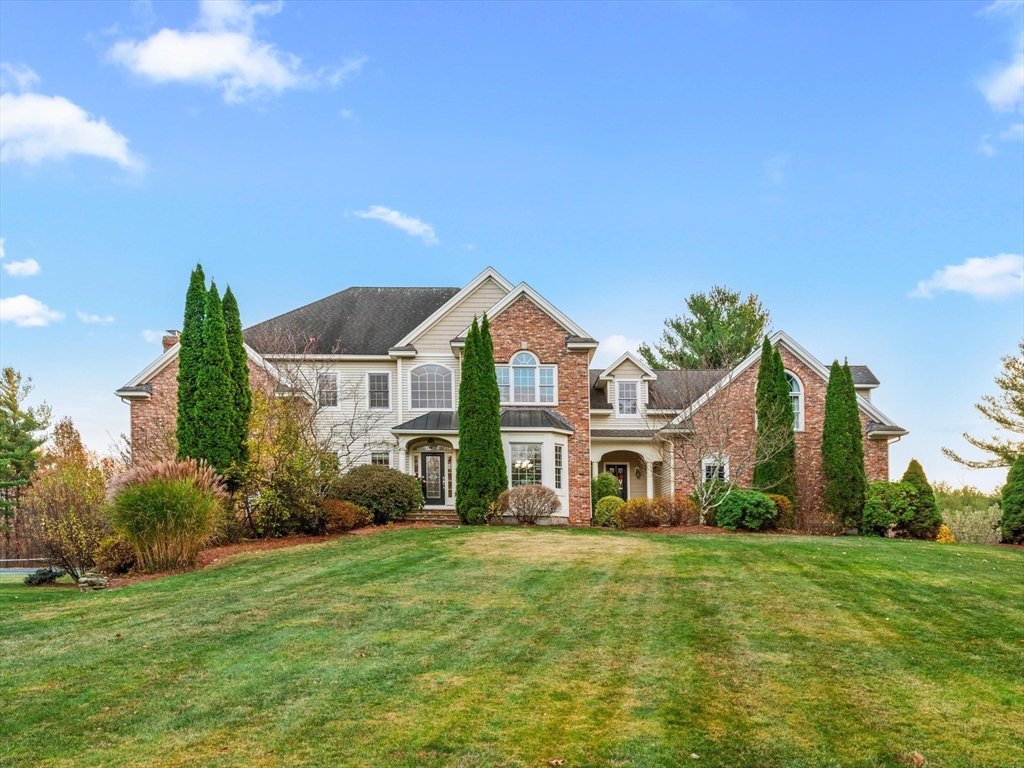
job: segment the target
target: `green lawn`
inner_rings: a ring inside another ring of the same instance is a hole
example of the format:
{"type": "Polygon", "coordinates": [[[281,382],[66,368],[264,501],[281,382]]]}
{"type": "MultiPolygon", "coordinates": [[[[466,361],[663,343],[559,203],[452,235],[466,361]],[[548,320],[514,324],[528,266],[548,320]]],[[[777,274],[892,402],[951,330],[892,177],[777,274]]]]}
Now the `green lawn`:
{"type": "Polygon", "coordinates": [[[917,749],[932,766],[1024,766],[1024,550],[871,539],[762,536],[685,537],[592,531],[457,528],[397,530],[233,558],[205,571],[140,583],[120,591],[80,594],[77,590],[0,585],[0,766],[312,765],[333,766],[543,766],[555,758],[574,766],[899,766],[917,749]]]}

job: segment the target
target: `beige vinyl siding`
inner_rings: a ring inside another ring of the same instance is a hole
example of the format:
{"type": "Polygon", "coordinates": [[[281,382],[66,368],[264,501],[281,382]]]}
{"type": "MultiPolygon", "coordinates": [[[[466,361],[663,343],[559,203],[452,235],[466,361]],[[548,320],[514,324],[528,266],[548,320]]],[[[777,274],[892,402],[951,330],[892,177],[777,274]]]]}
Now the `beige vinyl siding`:
{"type": "Polygon", "coordinates": [[[416,348],[419,354],[417,361],[421,357],[451,354],[450,341],[464,332],[471,324],[474,316],[479,318],[506,295],[505,289],[492,279],[488,278],[464,298],[447,314],[411,342],[416,348]]]}
{"type": "MultiPolygon", "coordinates": [[[[389,430],[397,424],[397,364],[392,361],[360,361],[349,363],[334,363],[303,367],[301,377],[312,382],[318,373],[334,373],[338,375],[339,403],[337,407],[321,409],[317,415],[316,430],[323,439],[335,433],[345,433],[354,419],[361,425],[373,424],[373,429],[358,442],[365,443],[365,464],[370,460],[369,451],[373,444],[394,445],[395,439],[389,430]],[[366,374],[372,372],[390,372],[391,411],[368,410],[366,374]]],[[[364,451],[364,445],[351,447],[354,452],[364,451]]],[[[363,425],[357,430],[362,433],[363,425]]]]}
{"type": "Polygon", "coordinates": [[[630,360],[626,359],[610,372],[613,376],[619,379],[639,379],[645,374],[642,370],[630,360]]]}

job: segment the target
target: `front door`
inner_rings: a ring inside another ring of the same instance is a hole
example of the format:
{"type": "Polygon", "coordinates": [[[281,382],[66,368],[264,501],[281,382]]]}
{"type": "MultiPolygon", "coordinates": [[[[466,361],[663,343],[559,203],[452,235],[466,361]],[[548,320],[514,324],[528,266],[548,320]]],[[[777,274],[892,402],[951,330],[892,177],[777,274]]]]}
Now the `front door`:
{"type": "Polygon", "coordinates": [[[623,500],[628,500],[628,464],[605,464],[605,472],[610,473],[615,476],[619,482],[620,488],[620,495],[623,500]]]}
{"type": "Polygon", "coordinates": [[[422,453],[421,458],[421,476],[423,484],[424,498],[425,505],[441,506],[445,505],[444,463],[445,453],[422,453]]]}

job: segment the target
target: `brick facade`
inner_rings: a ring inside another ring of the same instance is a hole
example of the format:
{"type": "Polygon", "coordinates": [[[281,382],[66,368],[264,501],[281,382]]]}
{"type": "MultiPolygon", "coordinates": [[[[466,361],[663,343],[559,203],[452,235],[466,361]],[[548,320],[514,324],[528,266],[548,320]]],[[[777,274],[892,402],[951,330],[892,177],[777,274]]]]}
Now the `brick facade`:
{"type": "Polygon", "coordinates": [[[558,406],[552,409],[572,425],[575,431],[568,439],[568,475],[569,521],[571,525],[589,525],[591,516],[590,483],[590,413],[589,355],[586,351],[569,351],[566,342],[568,332],[526,297],[522,296],[489,322],[496,362],[508,361],[517,352],[524,348],[538,356],[541,364],[558,365],[558,406]]]}
{"type": "MultiPolygon", "coordinates": [[[[820,520],[824,515],[822,460],[821,451],[827,382],[784,347],[779,346],[785,368],[797,376],[804,388],[804,429],[795,433],[796,457],[797,521],[820,520]]],[[[729,447],[725,453],[747,458],[752,455],[756,438],[755,417],[755,393],[758,368],[756,364],[747,369],[730,385],[728,394],[718,396],[728,398],[727,407],[716,412],[714,405],[704,406],[709,410],[702,416],[700,409],[693,415],[697,431],[721,430],[727,424],[729,447]]],[[[864,436],[865,471],[869,482],[888,479],[888,442],[883,439],[870,439],[864,436]]],[[[698,466],[702,458],[682,447],[676,452],[676,495],[686,497],[693,491],[693,466],[698,466]]],[[[752,467],[748,458],[742,470],[733,477],[742,487],[752,484],[752,467]]],[[[862,427],[866,427],[871,418],[861,412],[862,427]]]]}

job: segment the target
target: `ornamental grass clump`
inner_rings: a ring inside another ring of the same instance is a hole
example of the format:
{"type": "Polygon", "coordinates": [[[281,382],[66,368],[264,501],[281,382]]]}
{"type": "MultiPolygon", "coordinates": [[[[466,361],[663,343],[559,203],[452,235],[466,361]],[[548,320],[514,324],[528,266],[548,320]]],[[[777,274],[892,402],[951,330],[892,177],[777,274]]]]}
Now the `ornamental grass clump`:
{"type": "Polygon", "coordinates": [[[111,522],[117,533],[134,548],[140,570],[151,572],[179,569],[193,565],[197,555],[216,532],[224,517],[224,510],[228,495],[222,478],[206,462],[187,459],[179,461],[142,462],[121,476],[114,484],[110,510],[111,522]]]}

